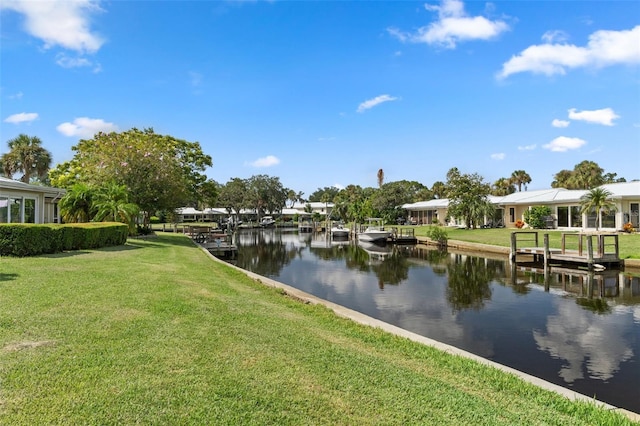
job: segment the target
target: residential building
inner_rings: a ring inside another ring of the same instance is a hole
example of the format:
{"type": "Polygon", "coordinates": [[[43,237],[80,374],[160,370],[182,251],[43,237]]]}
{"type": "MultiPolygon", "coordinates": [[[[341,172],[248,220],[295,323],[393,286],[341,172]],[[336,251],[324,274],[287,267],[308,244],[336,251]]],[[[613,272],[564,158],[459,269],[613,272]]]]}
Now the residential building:
{"type": "MultiPolygon", "coordinates": [[[[496,213],[493,218],[485,218],[485,224],[504,226],[508,228],[515,228],[515,223],[519,220],[524,220],[524,212],[535,206],[547,206],[552,210],[548,223],[549,228],[565,230],[581,230],[595,228],[611,231],[621,230],[624,224],[629,223],[637,230],[640,226],[639,220],[640,208],[640,181],[604,184],[600,187],[611,193],[611,198],[616,208],[607,214],[602,213],[600,220],[595,211],[591,212],[581,213],[581,200],[588,190],[569,190],[561,188],[518,192],[502,197],[489,196],[489,200],[496,208],[496,213]]],[[[444,225],[447,218],[449,199],[435,199],[401,206],[408,211],[409,219],[413,218],[415,223],[422,224],[433,223],[434,219],[444,225]]],[[[447,225],[459,226],[464,224],[454,218],[449,218],[447,225]]]]}
{"type": "Polygon", "coordinates": [[[0,223],[59,223],[58,202],[65,193],[64,189],[29,184],[0,176],[0,223]]]}

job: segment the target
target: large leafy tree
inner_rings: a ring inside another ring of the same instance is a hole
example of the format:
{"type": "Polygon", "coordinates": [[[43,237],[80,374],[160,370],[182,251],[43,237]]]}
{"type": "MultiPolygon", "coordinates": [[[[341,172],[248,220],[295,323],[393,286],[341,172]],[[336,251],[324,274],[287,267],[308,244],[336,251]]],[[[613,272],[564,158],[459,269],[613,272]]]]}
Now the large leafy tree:
{"type": "Polygon", "coordinates": [[[447,184],[449,199],[449,205],[448,212],[451,216],[465,219],[467,227],[474,228],[483,221],[484,216],[492,216],[495,209],[491,202],[487,199],[491,189],[489,184],[484,182],[483,178],[476,173],[472,174],[463,174],[456,168],[451,168],[447,174],[447,184]]]}
{"type": "Polygon", "coordinates": [[[204,154],[199,144],[156,133],[151,129],[139,130],[134,128],[125,132],[99,133],[89,140],[82,140],[72,148],[76,154],[71,161],[59,165],[50,175],[52,185],[64,187],[78,181],[99,185],[103,182],[111,181],[126,187],[130,195],[130,202],[138,205],[144,214],[144,223],[148,224],[149,216],[154,212],[160,210],[171,211],[198,197],[198,189],[206,180],[205,169],[213,164],[210,155],[204,154]]]}
{"type": "Polygon", "coordinates": [[[255,175],[247,180],[247,191],[245,195],[245,205],[255,209],[259,218],[263,213],[268,212],[272,214],[281,212],[286,205],[286,201],[288,197],[288,189],[284,188],[278,177],[274,177],[266,175],[255,175]]]}
{"type": "Polygon", "coordinates": [[[404,204],[431,199],[431,194],[427,187],[416,181],[411,181],[404,180],[391,182],[384,184],[373,194],[371,202],[373,208],[384,218],[386,222],[394,222],[399,217],[403,215],[403,211],[399,208],[404,204]]]}
{"type": "Polygon", "coordinates": [[[0,162],[4,175],[11,179],[15,173],[22,173],[21,181],[28,184],[34,176],[41,180],[45,180],[52,161],[51,153],[42,146],[42,141],[37,137],[32,137],[25,134],[21,134],[7,142],[9,151],[0,157],[0,162]]]}
{"type": "Polygon", "coordinates": [[[326,187],[322,188],[319,188],[315,191],[309,196],[309,202],[320,202],[325,194],[329,194],[329,199],[333,201],[335,197],[341,190],[336,187],[326,187]]]}
{"type": "Polygon", "coordinates": [[[247,191],[247,182],[240,178],[233,178],[220,188],[218,199],[218,201],[227,211],[231,215],[235,213],[236,217],[245,206],[245,195],[247,191]]]}
{"type": "Polygon", "coordinates": [[[531,179],[530,175],[523,170],[517,170],[512,173],[511,178],[510,178],[512,183],[517,186],[518,190],[520,193],[522,189],[522,185],[525,185],[525,189],[527,184],[531,183],[531,179]]]}
{"type": "Polygon", "coordinates": [[[596,230],[598,230],[600,226],[602,218],[602,213],[608,214],[610,212],[615,210],[615,204],[611,199],[611,192],[603,188],[594,188],[585,193],[581,198],[581,213],[596,212],[596,230]]]}

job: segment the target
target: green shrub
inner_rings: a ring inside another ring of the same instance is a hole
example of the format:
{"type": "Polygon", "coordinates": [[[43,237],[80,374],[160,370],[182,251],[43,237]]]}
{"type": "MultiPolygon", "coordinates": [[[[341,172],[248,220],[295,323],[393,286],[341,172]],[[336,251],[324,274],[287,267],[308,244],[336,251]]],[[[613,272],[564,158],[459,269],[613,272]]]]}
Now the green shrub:
{"type": "Polygon", "coordinates": [[[97,223],[69,224],[65,225],[47,224],[0,224],[0,255],[7,256],[16,256],[20,257],[54,253],[64,251],[95,248],[120,245],[124,244],[128,235],[128,226],[121,223],[114,223],[103,222],[97,223]]]}
{"type": "Polygon", "coordinates": [[[534,206],[524,212],[524,219],[527,224],[532,228],[537,229],[542,229],[546,228],[546,218],[551,215],[551,211],[550,207],[546,206],[534,206]]]}
{"type": "Polygon", "coordinates": [[[448,241],[448,237],[447,232],[443,227],[439,226],[429,226],[427,230],[427,236],[432,240],[436,241],[440,245],[446,245],[448,241]]]}

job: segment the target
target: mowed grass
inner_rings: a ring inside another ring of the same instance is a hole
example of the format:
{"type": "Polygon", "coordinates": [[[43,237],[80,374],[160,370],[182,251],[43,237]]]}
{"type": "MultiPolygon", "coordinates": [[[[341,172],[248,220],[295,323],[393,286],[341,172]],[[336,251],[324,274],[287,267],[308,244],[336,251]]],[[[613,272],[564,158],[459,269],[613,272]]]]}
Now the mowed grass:
{"type": "Polygon", "coordinates": [[[587,402],[575,402],[521,381],[512,375],[340,318],[324,307],[295,301],[278,290],[258,284],[237,270],[214,261],[182,235],[161,234],[158,238],[145,241],[131,240],[123,247],[30,258],[1,258],[0,267],[0,425],[76,424],[97,425],[159,424],[316,425],[484,425],[615,425],[632,424],[627,418],[587,402]]]}
{"type": "MultiPolygon", "coordinates": [[[[453,240],[473,242],[505,247],[509,247],[512,232],[517,231],[514,229],[500,228],[490,229],[460,229],[451,227],[446,229],[449,240],[453,240]]],[[[640,233],[637,232],[632,234],[624,233],[618,234],[619,248],[619,254],[622,259],[640,259],[640,233]]],[[[551,248],[561,248],[561,244],[563,231],[547,230],[523,230],[521,231],[538,232],[538,243],[541,247],[544,241],[543,237],[545,233],[549,233],[549,243],[551,248]]],[[[416,236],[427,236],[429,226],[413,226],[414,231],[416,236]]],[[[571,249],[577,249],[578,236],[574,237],[568,237],[566,240],[566,248],[571,249]]],[[[613,242],[610,238],[605,241],[608,244],[613,242]]],[[[526,242],[527,247],[534,244],[531,242],[526,242]]],[[[607,247],[607,251],[612,251],[614,247],[607,247]]],[[[526,238],[532,238],[527,236],[522,236],[522,241],[526,238]]],[[[586,240],[584,243],[586,249],[586,240]]]]}

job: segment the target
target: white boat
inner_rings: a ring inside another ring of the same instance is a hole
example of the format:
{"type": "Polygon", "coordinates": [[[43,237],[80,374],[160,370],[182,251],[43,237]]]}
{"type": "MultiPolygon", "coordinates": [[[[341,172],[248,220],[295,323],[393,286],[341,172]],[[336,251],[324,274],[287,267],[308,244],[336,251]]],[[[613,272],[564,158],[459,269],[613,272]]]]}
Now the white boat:
{"type": "Polygon", "coordinates": [[[341,239],[348,238],[350,234],[350,232],[349,228],[345,228],[343,224],[339,223],[340,224],[335,224],[331,229],[331,234],[332,238],[339,238],[341,239]]]}
{"type": "Polygon", "coordinates": [[[260,226],[263,227],[269,227],[274,226],[276,222],[275,221],[272,216],[265,216],[261,219],[260,224],[260,226]]]}
{"type": "Polygon", "coordinates": [[[366,242],[376,242],[385,241],[390,238],[392,234],[391,230],[385,230],[382,219],[376,218],[369,218],[368,221],[369,223],[365,230],[358,234],[358,240],[366,242]]]}

